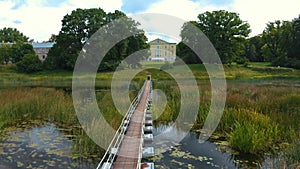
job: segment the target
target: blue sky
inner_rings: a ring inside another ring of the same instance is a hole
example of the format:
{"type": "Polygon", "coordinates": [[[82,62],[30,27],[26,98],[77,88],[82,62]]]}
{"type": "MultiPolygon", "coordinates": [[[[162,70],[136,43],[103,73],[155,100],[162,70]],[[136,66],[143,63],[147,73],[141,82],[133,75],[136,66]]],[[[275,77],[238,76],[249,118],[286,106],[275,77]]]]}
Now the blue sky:
{"type": "Polygon", "coordinates": [[[232,4],[233,2],[233,0],[190,0],[197,3],[202,3],[208,5],[221,6],[225,6],[229,4],[232,4]]]}
{"type": "Polygon", "coordinates": [[[121,10],[125,12],[126,13],[134,13],[141,12],[146,10],[153,4],[159,1],[160,0],[123,0],[122,3],[123,3],[121,7],[121,10]]]}
{"type": "Polygon", "coordinates": [[[12,10],[16,10],[25,5],[26,5],[26,0],[14,0],[14,4],[11,8],[12,10]]]}
{"type": "Polygon", "coordinates": [[[44,5],[42,6],[51,7],[60,7],[61,5],[62,4],[66,1],[64,0],[45,0],[42,4],[44,5]]]}
{"type": "MultiPolygon", "coordinates": [[[[121,9],[123,11],[127,13],[138,13],[144,11],[148,9],[154,4],[163,1],[161,0],[124,0],[122,1],[123,3],[121,9]]],[[[232,4],[233,0],[186,0],[201,4],[215,6],[225,6],[231,4],[232,4]]],[[[174,0],[174,4],[175,3],[177,2],[174,0]]]]}
{"type": "MultiPolygon", "coordinates": [[[[251,36],[261,33],[265,27],[265,24],[276,19],[283,20],[290,20],[296,17],[300,14],[299,8],[300,4],[300,0],[253,0],[249,1],[245,0],[85,0],[87,1],[81,0],[0,0],[0,9],[1,13],[0,18],[0,30],[4,27],[11,27],[16,28],[32,39],[39,41],[48,40],[51,34],[58,34],[61,27],[61,21],[63,16],[78,8],[101,8],[108,12],[112,12],[115,10],[120,10],[129,15],[141,13],[159,13],[166,14],[178,17],[187,21],[196,19],[197,15],[206,11],[210,11],[223,9],[239,13],[242,20],[246,21],[250,24],[252,31],[251,36]]],[[[156,38],[152,34],[150,39],[156,38]]]]}

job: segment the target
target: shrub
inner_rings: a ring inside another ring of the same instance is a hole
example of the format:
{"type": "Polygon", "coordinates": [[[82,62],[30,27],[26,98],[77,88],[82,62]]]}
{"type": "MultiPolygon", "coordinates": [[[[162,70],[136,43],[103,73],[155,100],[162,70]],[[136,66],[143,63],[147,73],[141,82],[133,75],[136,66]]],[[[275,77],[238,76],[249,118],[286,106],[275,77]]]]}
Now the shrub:
{"type": "Polygon", "coordinates": [[[42,70],[42,63],[36,55],[32,54],[26,54],[22,59],[21,61],[17,63],[17,70],[20,72],[26,73],[30,73],[37,72],[42,70]]]}
{"type": "Polygon", "coordinates": [[[239,64],[243,64],[243,65],[247,63],[248,62],[249,62],[247,58],[238,57],[236,60],[236,63],[239,64]]]}
{"type": "Polygon", "coordinates": [[[289,60],[285,63],[286,68],[287,67],[292,67],[290,68],[300,69],[300,60],[295,59],[291,59],[289,60]]]}

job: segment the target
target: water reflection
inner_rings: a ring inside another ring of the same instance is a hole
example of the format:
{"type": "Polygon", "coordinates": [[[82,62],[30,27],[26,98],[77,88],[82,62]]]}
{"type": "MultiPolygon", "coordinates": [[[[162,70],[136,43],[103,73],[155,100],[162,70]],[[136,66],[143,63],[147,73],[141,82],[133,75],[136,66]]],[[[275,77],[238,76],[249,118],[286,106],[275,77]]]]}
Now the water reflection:
{"type": "Polygon", "coordinates": [[[226,142],[224,137],[214,137],[209,141],[202,143],[198,142],[199,134],[193,132],[185,133],[179,129],[172,125],[158,125],[154,131],[154,142],[147,146],[152,146],[155,148],[155,152],[156,156],[150,159],[155,162],[156,168],[199,168],[203,169],[220,168],[238,169],[243,168],[279,168],[281,162],[279,158],[275,158],[268,156],[258,156],[246,154],[242,154],[234,151],[230,149],[228,142],[226,142]],[[176,138],[181,138],[182,136],[186,136],[178,143],[175,142],[176,138]],[[158,140],[158,136],[160,136],[158,140]]]}
{"type": "Polygon", "coordinates": [[[42,169],[47,168],[60,169],[77,168],[84,169],[91,168],[95,168],[91,161],[86,159],[76,158],[72,155],[73,142],[62,132],[53,124],[49,124],[45,125],[31,128],[18,128],[12,127],[4,129],[6,134],[0,145],[0,168],[10,169],[15,168],[40,168],[42,169]]]}

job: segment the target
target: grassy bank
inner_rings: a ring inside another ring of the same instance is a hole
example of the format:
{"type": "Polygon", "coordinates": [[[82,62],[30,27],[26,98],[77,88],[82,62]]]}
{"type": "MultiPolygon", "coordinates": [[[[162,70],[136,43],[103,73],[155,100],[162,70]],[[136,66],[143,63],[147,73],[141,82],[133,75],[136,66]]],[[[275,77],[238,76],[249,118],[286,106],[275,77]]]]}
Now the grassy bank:
{"type": "MultiPolygon", "coordinates": [[[[232,147],[240,152],[256,154],[261,154],[275,152],[279,149],[285,150],[288,149],[288,145],[292,146],[294,142],[300,139],[299,127],[300,113],[300,87],[266,85],[241,83],[229,83],[227,91],[227,99],[224,113],[216,132],[225,136],[232,147]]],[[[167,123],[176,119],[180,108],[178,104],[180,97],[179,91],[176,91],[175,83],[168,83],[159,81],[154,86],[164,91],[167,95],[168,101],[164,113],[156,120],[167,123]]],[[[207,116],[209,110],[211,94],[209,82],[198,85],[200,86],[201,102],[196,122],[193,127],[193,131],[199,131],[202,127],[207,116]]]]}
{"type": "MultiPolygon", "coordinates": [[[[104,150],[94,143],[86,134],[81,127],[76,116],[71,96],[62,90],[58,90],[53,88],[27,88],[22,87],[14,89],[4,89],[0,90],[0,135],[4,128],[16,125],[17,122],[36,120],[41,121],[41,124],[45,122],[54,123],[61,128],[68,129],[66,135],[73,135],[74,149],[74,157],[93,157],[100,158],[104,150]]],[[[96,93],[99,103],[99,107],[102,107],[101,111],[104,112],[104,116],[114,128],[117,128],[122,116],[118,116],[114,115],[116,111],[113,104],[109,91],[102,91],[96,93]]],[[[95,126],[100,128],[100,126],[95,126]]]]}

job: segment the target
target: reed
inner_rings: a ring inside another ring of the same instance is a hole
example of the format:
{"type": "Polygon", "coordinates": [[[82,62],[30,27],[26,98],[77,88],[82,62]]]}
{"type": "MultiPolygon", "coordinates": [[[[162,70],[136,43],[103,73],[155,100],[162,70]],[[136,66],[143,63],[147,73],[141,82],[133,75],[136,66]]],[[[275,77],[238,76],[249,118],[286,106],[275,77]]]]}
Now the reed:
{"type": "Polygon", "coordinates": [[[231,146],[241,152],[248,153],[260,153],[265,152],[271,148],[274,143],[280,142],[279,134],[279,130],[277,124],[273,122],[270,118],[262,114],[256,112],[244,110],[240,110],[233,113],[238,116],[234,121],[234,126],[229,134],[229,141],[231,146]]]}
{"type": "MultiPolygon", "coordinates": [[[[16,89],[10,89],[0,90],[0,130],[6,127],[13,125],[17,121],[41,120],[41,121],[54,123],[60,127],[70,129],[68,135],[74,135],[73,139],[74,143],[74,154],[81,156],[88,156],[92,155],[100,157],[104,150],[92,141],[86,134],[80,126],[75,113],[71,96],[60,90],[45,88],[18,88],[16,89]]],[[[113,124],[117,120],[118,122],[119,118],[115,119],[111,117],[107,117],[109,122],[111,119],[113,124]]]]}
{"type": "MultiPolygon", "coordinates": [[[[232,148],[239,150],[241,152],[257,154],[262,154],[266,152],[273,152],[274,149],[280,147],[281,143],[285,143],[292,144],[299,134],[300,106],[300,88],[287,86],[281,86],[249,84],[228,84],[227,98],[225,108],[223,115],[216,132],[226,136],[232,148]]],[[[156,121],[166,123],[173,122],[176,120],[180,107],[180,92],[175,82],[169,81],[158,81],[154,87],[160,89],[165,92],[168,100],[166,107],[156,121]]],[[[208,82],[199,84],[201,101],[198,114],[193,129],[195,131],[199,131],[202,127],[209,111],[211,95],[210,86],[208,82]]],[[[154,110],[154,115],[159,113],[154,110]]]]}

